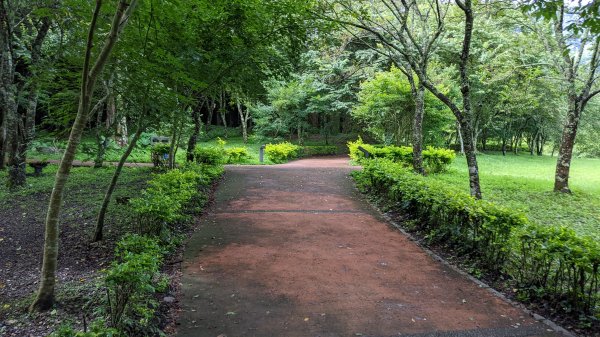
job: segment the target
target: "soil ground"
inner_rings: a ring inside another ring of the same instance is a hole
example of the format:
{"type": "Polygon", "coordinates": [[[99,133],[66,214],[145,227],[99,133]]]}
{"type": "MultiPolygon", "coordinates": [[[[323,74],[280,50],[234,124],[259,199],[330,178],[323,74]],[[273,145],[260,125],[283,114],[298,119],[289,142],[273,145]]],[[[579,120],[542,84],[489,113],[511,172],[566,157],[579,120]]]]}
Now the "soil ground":
{"type": "Polygon", "coordinates": [[[560,336],[521,310],[505,302],[452,269],[436,261],[403,234],[391,228],[355,189],[349,174],[352,169],[345,158],[301,160],[278,166],[248,166],[228,167],[224,179],[215,196],[215,205],[209,213],[200,219],[199,229],[189,240],[183,262],[181,311],[177,336],[222,336],[458,336],[560,336]]]}
{"type": "MultiPolygon", "coordinates": [[[[77,326],[81,325],[83,315],[90,317],[94,308],[89,308],[89,301],[99,296],[95,284],[101,274],[99,270],[107,267],[112,259],[115,243],[129,228],[130,213],[127,207],[111,202],[108,213],[106,224],[105,240],[99,243],[90,244],[90,236],[93,231],[98,208],[103,198],[104,193],[112,175],[113,169],[94,170],[89,168],[74,169],[65,194],[60,226],[60,247],[58,259],[57,284],[57,303],[55,310],[27,316],[26,311],[38,286],[44,238],[44,220],[54,178],[53,172],[45,172],[41,178],[29,177],[28,182],[31,186],[16,193],[0,199],[0,336],[45,336],[66,321],[73,321],[77,326]]],[[[114,196],[132,196],[142,190],[151,176],[151,171],[146,169],[132,169],[125,172],[114,196]]],[[[88,166],[85,162],[78,166],[88,166]]]]}

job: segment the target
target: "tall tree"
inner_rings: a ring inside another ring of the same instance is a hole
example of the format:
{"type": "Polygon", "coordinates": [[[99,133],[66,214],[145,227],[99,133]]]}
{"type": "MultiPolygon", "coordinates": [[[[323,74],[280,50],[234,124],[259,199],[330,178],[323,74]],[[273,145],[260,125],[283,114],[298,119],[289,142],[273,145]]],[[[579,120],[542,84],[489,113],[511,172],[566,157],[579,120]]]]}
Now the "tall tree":
{"type": "Polygon", "coordinates": [[[563,1],[558,7],[558,11],[554,21],[554,32],[555,44],[547,44],[556,56],[555,62],[563,77],[568,104],[568,108],[560,143],[555,174],[554,192],[570,193],[569,178],[574,145],[581,117],[589,100],[600,92],[600,89],[596,88],[598,81],[597,71],[600,66],[600,35],[592,33],[584,29],[584,33],[578,37],[567,35],[566,17],[568,9],[563,1]],[[592,55],[587,61],[585,55],[592,55]]]}
{"type": "Polygon", "coordinates": [[[75,121],[72,127],[66,149],[58,169],[49,203],[45,224],[45,236],[40,285],[35,298],[30,307],[30,311],[38,311],[50,309],[54,302],[54,296],[58,251],[59,218],[65,186],[71,170],[77,147],[79,145],[91,106],[92,97],[97,78],[102,72],[120,34],[125,27],[132,12],[136,5],[137,0],[120,0],[116,8],[109,32],[105,39],[104,45],[95,58],[92,57],[93,48],[97,25],[103,3],[103,0],[96,0],[95,6],[90,25],[87,40],[82,75],[79,105],[75,121]]]}
{"type": "Polygon", "coordinates": [[[474,21],[473,5],[471,0],[455,0],[456,5],[463,15],[464,31],[462,38],[462,46],[458,63],[462,108],[433,81],[427,72],[427,62],[422,62],[430,56],[425,51],[433,47],[444,31],[444,20],[450,4],[437,0],[428,1],[430,12],[422,13],[416,0],[404,0],[400,2],[390,0],[366,1],[332,0],[334,16],[328,18],[344,25],[358,28],[366,32],[379,41],[383,51],[399,64],[407,64],[417,76],[421,84],[445,104],[453,112],[461,129],[468,169],[471,195],[476,198],[481,198],[482,194],[479,179],[479,171],[476,156],[476,152],[472,129],[472,113],[469,77],[469,62],[474,21]],[[433,29],[426,29],[421,32],[430,38],[420,39],[410,28],[410,20],[431,20],[428,13],[433,13],[435,25],[433,29]],[[426,41],[424,46],[421,41],[426,41]]]}

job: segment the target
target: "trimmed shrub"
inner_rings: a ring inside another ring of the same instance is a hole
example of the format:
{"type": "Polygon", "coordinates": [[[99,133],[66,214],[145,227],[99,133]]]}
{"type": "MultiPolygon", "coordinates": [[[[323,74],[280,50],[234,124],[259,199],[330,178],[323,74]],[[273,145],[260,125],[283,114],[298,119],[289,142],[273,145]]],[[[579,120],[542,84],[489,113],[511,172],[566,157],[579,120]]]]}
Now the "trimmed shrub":
{"type": "Polygon", "coordinates": [[[543,226],[536,224],[530,224],[515,231],[512,244],[512,258],[506,268],[507,272],[516,280],[516,287],[519,291],[518,295],[521,300],[540,300],[551,303],[555,307],[591,316],[596,315],[596,319],[600,318],[600,243],[590,237],[578,236],[572,229],[560,226],[543,226]]]}
{"type": "Polygon", "coordinates": [[[198,164],[218,165],[224,163],[224,152],[222,148],[214,147],[196,147],[194,150],[194,158],[198,164]]]}
{"type": "Polygon", "coordinates": [[[292,144],[288,142],[284,142],[276,144],[267,144],[265,148],[265,152],[272,162],[276,163],[282,163],[292,159],[297,158],[300,147],[296,145],[292,144]]]}
{"type": "MultiPolygon", "coordinates": [[[[370,153],[370,159],[383,158],[403,164],[406,167],[412,166],[413,156],[413,151],[412,147],[400,146],[389,146],[379,147],[369,144],[365,144],[360,137],[356,141],[347,143],[350,152],[350,156],[353,161],[362,164],[366,159],[364,152],[359,149],[361,148],[370,153]]],[[[451,164],[455,157],[455,153],[453,150],[438,148],[428,147],[422,151],[424,167],[428,173],[438,173],[446,171],[451,164]]]]}
{"type": "Polygon", "coordinates": [[[304,146],[301,148],[300,155],[304,157],[313,156],[320,156],[333,155],[337,154],[337,150],[338,150],[336,146],[322,145],[318,146],[304,146]]]}
{"type": "Polygon", "coordinates": [[[246,147],[231,147],[233,148],[228,148],[224,151],[227,157],[227,163],[237,163],[242,162],[250,157],[248,150],[246,147]]]}
{"type": "Polygon", "coordinates": [[[207,202],[207,195],[201,190],[201,186],[207,186],[224,172],[222,166],[188,164],[180,169],[171,170],[165,173],[156,175],[148,183],[148,188],[141,192],[141,196],[131,199],[130,203],[137,219],[137,232],[141,234],[168,236],[169,225],[178,222],[186,217],[185,210],[189,208],[196,210],[207,202]]]}
{"type": "Polygon", "coordinates": [[[385,159],[363,160],[363,170],[352,173],[360,189],[380,197],[390,206],[404,211],[414,217],[413,229],[422,232],[431,243],[447,243],[459,255],[466,256],[491,276],[503,274],[518,288],[520,298],[526,300],[542,300],[551,303],[578,318],[589,316],[598,318],[600,314],[600,244],[592,238],[578,236],[573,230],[562,227],[544,226],[532,223],[523,215],[486,201],[476,199],[441,182],[417,175],[401,164],[385,159]]]}

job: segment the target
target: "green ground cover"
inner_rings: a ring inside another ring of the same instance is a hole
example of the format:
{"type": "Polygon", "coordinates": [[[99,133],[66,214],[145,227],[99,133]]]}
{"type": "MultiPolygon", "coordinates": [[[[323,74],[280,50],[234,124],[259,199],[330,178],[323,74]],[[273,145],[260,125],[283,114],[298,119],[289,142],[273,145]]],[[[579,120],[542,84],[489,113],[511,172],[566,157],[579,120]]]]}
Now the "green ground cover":
{"type": "MultiPolygon", "coordinates": [[[[479,154],[478,159],[480,176],[484,199],[523,212],[534,222],[545,225],[563,225],[571,227],[579,233],[585,235],[590,235],[600,238],[600,159],[586,158],[575,158],[572,163],[570,183],[573,192],[572,196],[552,192],[556,157],[544,156],[517,155],[509,154],[505,157],[499,154],[479,154]]],[[[429,179],[441,180],[457,187],[468,193],[468,176],[465,158],[458,155],[448,172],[429,176],[429,179]]]]}

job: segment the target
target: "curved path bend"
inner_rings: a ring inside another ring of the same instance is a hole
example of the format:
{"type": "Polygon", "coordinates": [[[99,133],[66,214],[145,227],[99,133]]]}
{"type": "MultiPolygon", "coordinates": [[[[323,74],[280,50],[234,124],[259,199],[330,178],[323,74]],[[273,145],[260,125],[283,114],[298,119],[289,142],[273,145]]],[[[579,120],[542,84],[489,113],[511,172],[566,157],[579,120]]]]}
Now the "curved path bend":
{"type": "Polygon", "coordinates": [[[558,336],[520,310],[504,302],[458,273],[434,260],[400,232],[391,229],[355,189],[349,174],[353,168],[342,158],[301,160],[278,166],[227,166],[225,176],[216,193],[214,207],[200,219],[199,229],[189,240],[184,258],[181,309],[178,325],[178,337],[221,337],[254,336],[258,337],[351,336],[400,336],[529,337],[558,336]]]}

